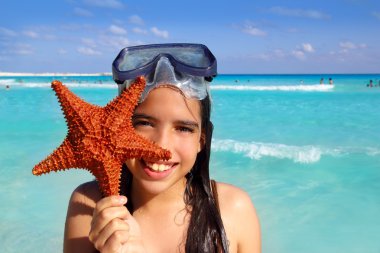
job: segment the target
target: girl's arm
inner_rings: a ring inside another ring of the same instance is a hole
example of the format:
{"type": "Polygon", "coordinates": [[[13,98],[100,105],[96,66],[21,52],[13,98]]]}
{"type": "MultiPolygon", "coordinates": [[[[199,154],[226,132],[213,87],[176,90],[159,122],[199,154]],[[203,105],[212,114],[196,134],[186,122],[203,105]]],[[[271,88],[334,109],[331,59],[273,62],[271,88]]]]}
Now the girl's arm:
{"type": "Polygon", "coordinates": [[[88,236],[90,231],[92,218],[94,209],[97,201],[101,199],[101,195],[98,189],[97,182],[93,181],[81,185],[73,192],[69,202],[65,226],[63,253],[74,253],[78,252],[88,253],[97,252],[93,245],[90,241],[88,236]]]}

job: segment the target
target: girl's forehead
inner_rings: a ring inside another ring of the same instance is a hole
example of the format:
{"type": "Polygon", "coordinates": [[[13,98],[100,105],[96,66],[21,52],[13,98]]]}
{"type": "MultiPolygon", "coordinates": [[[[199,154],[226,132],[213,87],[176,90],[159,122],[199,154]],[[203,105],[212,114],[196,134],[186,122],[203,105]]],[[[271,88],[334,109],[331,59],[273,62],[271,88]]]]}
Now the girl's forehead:
{"type": "Polygon", "coordinates": [[[195,116],[200,117],[200,100],[186,98],[182,92],[178,88],[171,86],[161,86],[151,91],[143,102],[138,105],[136,109],[137,112],[142,111],[152,112],[156,111],[157,112],[161,111],[166,114],[171,113],[181,113],[185,114],[189,113],[195,116]]]}

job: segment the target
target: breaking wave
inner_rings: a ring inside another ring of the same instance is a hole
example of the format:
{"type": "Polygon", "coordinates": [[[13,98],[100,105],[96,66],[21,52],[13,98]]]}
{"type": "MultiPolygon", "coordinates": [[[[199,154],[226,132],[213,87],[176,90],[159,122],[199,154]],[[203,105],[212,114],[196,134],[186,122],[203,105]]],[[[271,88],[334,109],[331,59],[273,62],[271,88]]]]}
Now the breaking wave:
{"type": "Polygon", "coordinates": [[[314,85],[287,85],[267,86],[263,85],[259,86],[237,85],[212,85],[210,86],[212,90],[242,90],[263,91],[320,91],[324,92],[327,91],[331,91],[335,88],[334,87],[333,85],[321,85],[318,84],[314,85]]]}
{"type": "MultiPolygon", "coordinates": [[[[51,82],[26,82],[15,79],[0,79],[0,86],[20,87],[31,88],[50,88],[51,86],[51,82]]],[[[89,88],[108,88],[117,89],[117,85],[113,82],[106,82],[100,83],[100,81],[81,81],[75,82],[69,81],[67,82],[63,80],[61,81],[68,87],[89,88]]]]}
{"type": "Polygon", "coordinates": [[[364,153],[370,156],[376,156],[380,155],[380,148],[366,147],[362,148],[346,147],[328,148],[309,145],[305,146],[294,146],[282,144],[253,142],[241,142],[233,140],[216,140],[214,139],[212,143],[212,150],[216,152],[229,152],[241,154],[252,159],[258,160],[264,157],[271,157],[281,159],[289,159],[297,163],[317,163],[323,155],[335,157],[355,153],[364,153]]]}

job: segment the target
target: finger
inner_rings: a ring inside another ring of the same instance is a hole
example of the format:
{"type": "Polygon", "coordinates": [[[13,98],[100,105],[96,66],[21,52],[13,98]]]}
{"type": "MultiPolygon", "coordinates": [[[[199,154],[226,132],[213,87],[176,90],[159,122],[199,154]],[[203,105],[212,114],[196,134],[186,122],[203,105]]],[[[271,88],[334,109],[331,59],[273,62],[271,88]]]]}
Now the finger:
{"type": "Polygon", "coordinates": [[[101,249],[98,249],[103,253],[119,253],[123,245],[128,239],[128,232],[124,231],[115,231],[108,239],[104,245],[101,249]],[[126,240],[124,239],[127,238],[126,240]]]}
{"type": "Polygon", "coordinates": [[[103,210],[103,211],[92,217],[91,227],[89,235],[89,239],[93,242],[97,240],[98,237],[102,230],[106,227],[108,223],[115,219],[126,219],[131,216],[129,212],[125,206],[121,206],[119,207],[109,207],[103,210]]]}
{"type": "Polygon", "coordinates": [[[127,199],[125,196],[121,195],[119,196],[112,196],[106,197],[97,202],[96,206],[94,210],[93,215],[96,215],[102,211],[106,208],[113,206],[121,206],[127,203],[127,199]]]}
{"type": "Polygon", "coordinates": [[[97,249],[102,248],[104,244],[105,245],[107,241],[113,234],[117,232],[121,232],[125,233],[123,238],[118,238],[122,243],[126,242],[128,240],[130,228],[128,223],[121,219],[113,219],[113,220],[109,222],[99,234],[94,243],[94,244],[97,249]]]}

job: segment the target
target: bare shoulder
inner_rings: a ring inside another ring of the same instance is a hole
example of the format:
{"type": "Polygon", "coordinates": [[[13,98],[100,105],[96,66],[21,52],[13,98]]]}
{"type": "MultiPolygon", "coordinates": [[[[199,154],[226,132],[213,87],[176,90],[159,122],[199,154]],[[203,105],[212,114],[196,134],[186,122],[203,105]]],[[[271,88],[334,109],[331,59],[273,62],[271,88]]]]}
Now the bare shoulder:
{"type": "Polygon", "coordinates": [[[89,205],[95,208],[95,204],[102,198],[102,196],[99,190],[98,183],[95,181],[91,181],[80,185],[74,190],[71,196],[70,203],[70,205],[75,203],[79,203],[89,205]]]}
{"type": "Polygon", "coordinates": [[[218,182],[217,187],[218,197],[223,223],[230,241],[230,252],[236,252],[243,253],[247,252],[252,253],[261,252],[261,240],[259,220],[253,203],[248,193],[241,189],[232,185],[218,182]]]}
{"type": "Polygon", "coordinates": [[[244,212],[250,212],[255,215],[255,209],[252,202],[251,198],[248,193],[241,189],[235,186],[229,184],[218,182],[217,185],[218,197],[220,208],[225,211],[228,216],[238,215],[244,212]]]}
{"type": "Polygon", "coordinates": [[[96,204],[102,197],[100,192],[96,181],[92,181],[83,184],[77,187],[73,192],[70,199],[68,207],[66,220],[65,224],[64,243],[64,253],[68,252],[72,253],[77,252],[94,252],[94,248],[92,244],[88,239],[88,235],[90,231],[93,212],[96,204]]]}

